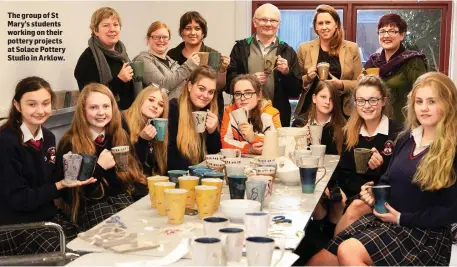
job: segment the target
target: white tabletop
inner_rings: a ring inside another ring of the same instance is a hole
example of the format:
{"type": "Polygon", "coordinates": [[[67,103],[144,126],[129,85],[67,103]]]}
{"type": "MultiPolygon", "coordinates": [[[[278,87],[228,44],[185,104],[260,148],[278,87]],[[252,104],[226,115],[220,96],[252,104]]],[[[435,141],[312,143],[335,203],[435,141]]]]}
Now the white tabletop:
{"type": "MultiPolygon", "coordinates": [[[[138,240],[151,241],[161,245],[157,248],[118,254],[106,249],[92,245],[80,238],[76,238],[67,245],[68,249],[95,252],[99,252],[83,255],[70,265],[112,265],[123,262],[131,262],[164,257],[175,249],[184,237],[191,238],[204,236],[202,221],[198,216],[185,216],[183,225],[171,225],[167,223],[167,216],[161,216],[157,214],[157,210],[151,208],[148,195],[118,213],[121,220],[127,227],[128,232],[138,232],[138,240]],[[177,230],[174,234],[166,234],[165,231],[170,229],[177,230]]],[[[303,236],[303,232],[325,188],[338,160],[338,156],[326,155],[325,159],[327,174],[317,185],[313,194],[303,194],[300,186],[286,186],[277,181],[273,187],[273,196],[265,201],[263,211],[268,212],[273,216],[282,215],[292,220],[292,224],[272,224],[271,233],[277,233],[273,236],[276,241],[281,240],[289,250],[295,249],[303,236]]],[[[228,186],[223,186],[222,200],[230,198],[228,186]]],[[[190,256],[188,253],[184,258],[172,265],[178,265],[189,260],[190,256]]],[[[230,223],[234,227],[244,228],[243,224],[230,223]]],[[[221,212],[217,211],[213,216],[225,216],[221,212]]],[[[250,159],[244,158],[243,163],[248,163],[250,159]]]]}

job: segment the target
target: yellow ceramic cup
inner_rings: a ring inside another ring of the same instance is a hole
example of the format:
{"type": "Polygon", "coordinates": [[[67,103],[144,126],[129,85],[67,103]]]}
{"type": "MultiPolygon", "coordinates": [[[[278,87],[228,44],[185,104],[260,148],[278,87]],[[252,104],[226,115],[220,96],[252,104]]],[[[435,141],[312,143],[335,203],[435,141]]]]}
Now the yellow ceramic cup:
{"type": "Polygon", "coordinates": [[[216,195],[216,199],[214,205],[214,211],[217,211],[219,207],[221,194],[222,190],[222,187],[224,180],[217,178],[204,178],[206,179],[202,179],[202,185],[215,186],[217,187],[216,195]]]}
{"type": "Polygon", "coordinates": [[[198,212],[200,218],[204,218],[210,216],[212,216],[214,212],[214,204],[216,200],[217,191],[217,187],[213,186],[201,185],[195,187],[196,193],[196,197],[198,212]]]}
{"type": "Polygon", "coordinates": [[[151,207],[154,208],[156,207],[155,197],[154,190],[154,184],[158,182],[168,182],[169,180],[170,179],[166,176],[151,176],[147,178],[148,184],[149,194],[151,203],[151,207]]]}
{"type": "Polygon", "coordinates": [[[380,68],[367,68],[366,71],[368,75],[375,75],[379,76],[380,68]]]}
{"type": "Polygon", "coordinates": [[[165,202],[165,198],[164,191],[167,189],[174,189],[175,187],[175,183],[169,182],[158,182],[154,184],[154,191],[158,214],[163,216],[167,215],[165,202]]]}
{"type": "Polygon", "coordinates": [[[167,189],[164,191],[165,197],[165,204],[168,217],[168,224],[182,224],[184,220],[186,198],[188,191],[184,189],[167,189]]]}
{"type": "Polygon", "coordinates": [[[196,197],[195,196],[195,188],[198,184],[200,178],[196,176],[182,176],[178,178],[179,184],[179,188],[187,190],[186,203],[186,208],[193,208],[195,204],[196,197]]]}

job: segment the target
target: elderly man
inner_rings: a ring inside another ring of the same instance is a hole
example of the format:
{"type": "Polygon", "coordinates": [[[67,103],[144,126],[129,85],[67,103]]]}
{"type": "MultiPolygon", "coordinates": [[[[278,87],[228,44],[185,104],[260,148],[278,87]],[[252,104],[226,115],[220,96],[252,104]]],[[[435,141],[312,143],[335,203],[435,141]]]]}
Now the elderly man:
{"type": "Polygon", "coordinates": [[[232,50],[230,64],[227,70],[226,88],[226,92],[230,93],[230,85],[233,78],[240,74],[255,74],[258,79],[263,86],[263,94],[265,98],[271,99],[274,107],[280,111],[280,116],[282,127],[289,127],[291,119],[291,109],[289,101],[289,97],[298,97],[301,92],[301,74],[298,64],[296,52],[287,44],[279,39],[276,35],[279,28],[280,20],[280,12],[278,8],[271,4],[265,4],[256,9],[253,19],[253,24],[256,30],[254,35],[245,39],[237,41],[232,50]]]}

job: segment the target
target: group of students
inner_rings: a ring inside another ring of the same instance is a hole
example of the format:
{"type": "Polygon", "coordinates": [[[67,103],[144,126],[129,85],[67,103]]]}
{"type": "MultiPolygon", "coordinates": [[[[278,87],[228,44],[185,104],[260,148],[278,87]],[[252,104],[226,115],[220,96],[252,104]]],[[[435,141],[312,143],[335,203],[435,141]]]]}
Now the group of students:
{"type": "MultiPolygon", "coordinates": [[[[113,45],[122,47],[112,30],[121,19],[102,8],[94,13],[92,25],[93,35],[75,70],[75,75],[82,89],[70,127],[56,147],[55,136],[41,125],[50,117],[55,98],[50,85],[40,77],[27,77],[17,84],[8,118],[0,128],[0,178],[3,185],[0,195],[0,225],[45,221],[56,222],[63,227],[68,240],[89,229],[147,194],[146,177],[155,174],[166,175],[168,170],[184,170],[203,161],[206,154],[218,153],[221,148],[239,148],[243,153],[262,154],[263,132],[281,128],[281,111],[276,109],[265,88],[266,78],[255,74],[241,74],[230,78],[229,91],[234,101],[225,108],[218,102],[223,74],[207,66],[198,66],[198,59],[188,52],[185,43],[178,54],[180,59],[188,64],[176,66],[186,77],[174,84],[180,87],[174,96],[160,84],[147,86],[136,97],[124,95],[132,92],[120,87],[131,84],[131,67],[114,58],[120,55],[100,46],[114,40],[113,45]],[[70,184],[64,181],[63,155],[69,152],[96,155],[97,163],[91,179],[70,184]],[[128,172],[119,170],[110,150],[117,146],[129,146],[128,172]],[[155,118],[168,118],[168,126],[165,141],[155,141],[156,129],[149,121],[155,118]],[[192,116],[192,111],[206,111],[205,133],[196,133],[192,116]],[[249,121],[239,124],[231,113],[241,107],[247,110],[249,121]],[[85,54],[94,68],[81,65],[85,54]],[[94,76],[84,81],[77,73],[94,76]]],[[[324,125],[322,144],[326,144],[326,154],[336,154],[341,156],[324,195],[313,215],[315,220],[326,220],[332,224],[328,245],[309,260],[308,265],[449,265],[452,240],[450,226],[457,221],[456,202],[453,197],[457,190],[456,179],[457,90],[455,84],[444,74],[429,71],[416,79],[406,99],[404,126],[392,120],[391,90],[380,76],[358,75],[355,83],[337,80],[316,81],[314,62],[303,79],[309,101],[307,108],[294,122],[293,126],[308,129],[311,124],[324,125]],[[385,204],[389,213],[379,214],[373,210],[372,184],[391,184],[391,201],[385,204]],[[366,174],[356,174],[354,155],[355,148],[369,148],[373,151],[366,174]],[[344,94],[346,88],[351,88],[349,96],[344,94]],[[345,104],[356,108],[345,109],[345,104]]],[[[57,233],[47,229],[0,232],[0,255],[13,255],[55,251],[59,245],[57,233]]],[[[163,33],[151,34],[165,28],[154,22],[148,30],[148,40],[154,43],[156,51],[165,49],[163,33]]],[[[174,66],[168,56],[161,57],[152,53],[159,64],[174,66]]],[[[184,35],[189,23],[181,22],[183,35],[192,43],[192,35],[184,35]]],[[[224,58],[221,69],[225,72],[230,60],[224,58]]],[[[324,58],[330,61],[334,55],[327,53],[324,58]]]]}

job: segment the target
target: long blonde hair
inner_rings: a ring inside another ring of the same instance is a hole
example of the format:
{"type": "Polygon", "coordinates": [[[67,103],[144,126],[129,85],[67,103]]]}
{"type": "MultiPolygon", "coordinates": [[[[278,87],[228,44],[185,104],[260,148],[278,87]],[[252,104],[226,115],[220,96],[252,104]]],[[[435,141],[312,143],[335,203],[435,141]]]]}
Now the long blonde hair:
{"type": "MultiPolygon", "coordinates": [[[[124,185],[128,193],[132,193],[134,182],[146,184],[146,179],[142,173],[134,154],[134,148],[129,141],[128,136],[121,124],[121,115],[114,97],[110,90],[104,84],[92,83],[84,87],[78,99],[74,116],[69,130],[64,134],[59,143],[58,148],[60,150],[65,147],[72,146],[72,153],[82,153],[92,155],[96,155],[96,148],[90,131],[89,124],[86,118],[85,109],[87,99],[91,93],[96,92],[103,94],[109,97],[112,105],[112,119],[105,127],[106,136],[112,137],[112,143],[113,147],[118,146],[130,146],[130,154],[128,162],[129,167],[127,172],[122,172],[116,171],[116,176],[124,185]]],[[[83,194],[81,188],[72,188],[72,212],[71,216],[73,221],[76,222],[80,203],[80,198],[83,194]]],[[[104,182],[100,181],[102,195],[96,197],[98,200],[104,196],[104,182]]]]}
{"type": "MultiPolygon", "coordinates": [[[[182,92],[178,99],[179,117],[177,139],[177,147],[181,154],[193,164],[197,164],[202,161],[206,153],[206,132],[203,134],[196,133],[195,129],[192,114],[194,110],[190,97],[189,87],[199,82],[203,78],[207,78],[212,80],[216,80],[216,72],[211,68],[207,66],[200,66],[192,72],[188,83],[182,92]]],[[[218,114],[218,109],[216,91],[209,105],[209,109],[213,114],[218,114]]]]}
{"type": "MultiPolygon", "coordinates": [[[[382,109],[382,114],[390,118],[392,113],[392,109],[390,103],[390,92],[387,86],[378,76],[374,75],[367,75],[362,78],[358,83],[355,88],[353,92],[353,101],[355,101],[358,89],[364,86],[368,86],[377,88],[380,93],[383,100],[386,99],[385,105],[382,109]]],[[[359,114],[356,107],[354,108],[350,117],[346,125],[343,129],[346,137],[346,141],[345,143],[348,150],[353,148],[357,146],[361,127],[365,123],[363,118],[359,114]]]]}
{"type": "Polygon", "coordinates": [[[456,175],[453,166],[456,151],[457,141],[457,109],[456,105],[457,101],[457,89],[455,85],[449,77],[441,73],[435,72],[429,72],[420,76],[414,84],[412,90],[409,94],[405,108],[407,114],[404,129],[400,136],[412,133],[410,132],[421,124],[417,119],[414,108],[415,102],[415,97],[418,89],[428,87],[435,91],[438,96],[437,101],[439,111],[442,113],[442,117],[436,125],[435,138],[429,147],[428,153],[421,159],[416,172],[413,178],[413,183],[417,184],[425,191],[433,191],[438,190],[452,186],[456,181],[456,175]]]}
{"type": "MultiPolygon", "coordinates": [[[[150,85],[140,92],[132,104],[130,108],[125,111],[125,115],[126,121],[129,127],[130,133],[130,142],[133,144],[137,143],[140,134],[148,122],[148,118],[141,113],[141,109],[144,103],[148,98],[152,94],[160,90],[164,103],[163,112],[159,118],[163,118],[168,119],[169,102],[167,93],[159,88],[150,85]]],[[[160,175],[164,175],[166,171],[167,167],[167,155],[168,133],[168,128],[165,135],[165,140],[162,142],[158,142],[152,141],[153,150],[158,167],[158,172],[160,175]]]]}

